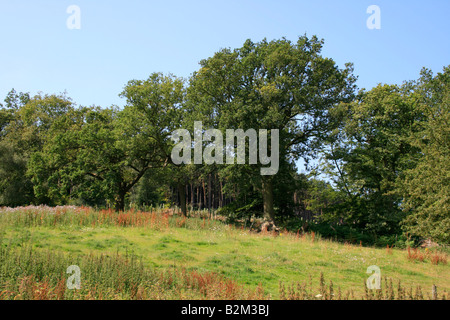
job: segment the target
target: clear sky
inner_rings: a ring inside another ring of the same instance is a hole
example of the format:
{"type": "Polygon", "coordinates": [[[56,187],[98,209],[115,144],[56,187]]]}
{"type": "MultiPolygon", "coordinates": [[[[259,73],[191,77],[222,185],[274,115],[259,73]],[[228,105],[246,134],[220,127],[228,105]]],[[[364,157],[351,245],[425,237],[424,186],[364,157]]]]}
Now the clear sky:
{"type": "Polygon", "coordinates": [[[66,91],[76,104],[107,106],[125,104],[118,94],[130,79],[146,79],[150,73],[159,71],[187,77],[199,67],[198,62],[224,47],[237,48],[248,38],[256,42],[266,37],[269,40],[285,37],[294,41],[302,34],[315,35],[325,39],[323,55],[332,58],[343,68],[345,62],[354,62],[355,74],[359,76],[358,85],[369,89],[379,83],[400,83],[404,80],[417,79],[421,68],[425,66],[437,72],[450,63],[450,0],[411,1],[357,0],[328,1],[246,0],[161,1],[63,0],[0,0],[0,102],[12,88],[33,94],[40,92],[51,94],[66,91]],[[370,15],[366,11],[370,5],[378,5],[381,10],[381,29],[369,30],[365,24],[370,15]],[[68,29],[66,22],[70,15],[66,10],[71,4],[80,7],[80,29],[68,29]]]}

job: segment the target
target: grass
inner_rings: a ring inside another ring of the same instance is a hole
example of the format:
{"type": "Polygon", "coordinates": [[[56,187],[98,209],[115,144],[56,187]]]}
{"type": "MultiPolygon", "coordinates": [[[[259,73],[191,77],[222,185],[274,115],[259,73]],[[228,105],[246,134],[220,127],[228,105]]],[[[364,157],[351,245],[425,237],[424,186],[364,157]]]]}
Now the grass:
{"type": "Polygon", "coordinates": [[[44,288],[40,292],[53,292],[53,298],[58,297],[57,289],[67,277],[64,273],[68,265],[79,263],[87,290],[83,291],[65,291],[64,298],[102,297],[107,299],[120,298],[129,299],[138,297],[155,299],[256,297],[279,299],[302,298],[344,298],[367,299],[373,298],[364,285],[370,275],[366,273],[368,266],[377,265],[385,282],[382,290],[373,290],[382,298],[392,297],[393,287],[390,281],[398,282],[396,298],[425,298],[432,293],[432,285],[438,285],[438,291],[445,297],[450,288],[450,270],[445,252],[416,249],[374,248],[348,244],[341,244],[320,238],[319,234],[267,233],[256,233],[199,215],[189,219],[179,217],[170,210],[156,210],[152,212],[129,211],[125,213],[117,214],[109,210],[97,211],[89,208],[69,207],[28,207],[15,209],[5,208],[0,209],[0,231],[2,235],[2,250],[9,253],[3,257],[0,278],[4,298],[33,298],[31,291],[23,295],[19,289],[27,287],[44,288]],[[26,272],[12,268],[14,259],[27,256],[26,252],[32,252],[34,256],[55,254],[54,266],[47,266],[40,270],[31,269],[26,272]],[[141,275],[134,280],[117,280],[117,271],[122,268],[128,256],[138,262],[135,272],[141,275]],[[167,271],[177,280],[173,289],[167,290],[167,271]],[[115,257],[108,264],[99,266],[98,257],[115,257]],[[116,281],[97,283],[103,273],[116,281]],[[90,257],[97,262],[85,261],[83,257],[90,257]],[[323,278],[330,279],[331,283],[324,284],[323,278]],[[192,286],[193,281],[202,285],[192,286]],[[95,267],[103,272],[92,271],[95,267]]]}

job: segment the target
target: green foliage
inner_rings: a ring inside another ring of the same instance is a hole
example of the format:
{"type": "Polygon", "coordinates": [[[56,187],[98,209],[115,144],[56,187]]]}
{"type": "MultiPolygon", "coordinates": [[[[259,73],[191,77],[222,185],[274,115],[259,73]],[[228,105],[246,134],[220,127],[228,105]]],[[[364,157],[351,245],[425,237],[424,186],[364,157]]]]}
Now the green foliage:
{"type": "Polygon", "coordinates": [[[27,175],[30,159],[34,153],[39,152],[42,148],[50,132],[49,130],[53,122],[68,111],[71,105],[70,100],[63,95],[37,95],[32,98],[26,93],[21,93],[17,94],[13,89],[8,95],[5,100],[7,109],[2,111],[2,127],[0,143],[0,204],[12,206],[27,204],[34,202],[46,201],[49,199],[39,199],[33,192],[33,183],[27,175]]]}
{"type": "Polygon", "coordinates": [[[13,207],[28,204],[32,202],[34,198],[32,182],[25,176],[27,168],[27,163],[25,158],[15,152],[13,144],[0,140],[0,206],[9,206],[13,207]]]}
{"type": "Polygon", "coordinates": [[[3,107],[7,109],[13,110],[17,110],[28,103],[30,101],[30,97],[29,93],[23,93],[21,92],[17,93],[14,88],[7,94],[7,95],[5,99],[4,100],[5,104],[3,107]]]}
{"type": "Polygon", "coordinates": [[[252,217],[256,216],[260,216],[262,211],[262,199],[255,197],[254,199],[244,203],[237,201],[235,201],[218,209],[217,214],[221,215],[227,218],[227,222],[231,223],[242,222],[248,222],[252,217]]]}
{"type": "Polygon", "coordinates": [[[9,109],[1,109],[0,107],[0,140],[5,137],[6,133],[6,130],[5,130],[8,125],[14,118],[13,110],[9,109]]]}
{"type": "Polygon", "coordinates": [[[425,116],[427,120],[422,130],[412,135],[412,143],[421,150],[421,155],[416,167],[406,171],[405,178],[400,184],[399,191],[405,199],[402,205],[405,211],[409,214],[403,226],[409,233],[443,243],[450,244],[450,67],[445,67],[443,73],[438,73],[434,78],[429,70],[423,70],[421,78],[418,85],[425,116]]]}
{"type": "Polygon", "coordinates": [[[404,217],[404,213],[399,209],[402,198],[395,193],[397,181],[403,177],[404,171],[414,166],[414,160],[418,155],[418,150],[409,141],[410,134],[419,130],[424,120],[422,112],[417,103],[417,94],[411,90],[411,85],[407,83],[401,87],[385,85],[380,85],[367,92],[360,92],[358,99],[352,103],[339,105],[333,110],[333,114],[342,125],[330,137],[330,141],[325,151],[325,157],[328,171],[334,174],[334,184],[347,196],[344,201],[349,209],[348,213],[342,212],[340,218],[349,223],[355,224],[360,228],[379,235],[400,233],[399,224],[404,217]]]}
{"type": "Polygon", "coordinates": [[[127,195],[149,169],[167,165],[169,158],[169,135],[177,104],[181,102],[183,89],[181,81],[154,73],[147,81],[130,81],[122,94],[129,104],[122,111],[116,108],[102,109],[95,107],[74,109],[67,112],[48,129],[49,135],[41,152],[34,153],[30,161],[29,173],[35,186],[35,192],[38,197],[45,197],[57,204],[67,203],[70,199],[79,198],[91,205],[114,205],[117,211],[124,210],[127,195]]]}
{"type": "Polygon", "coordinates": [[[165,202],[164,196],[167,191],[165,185],[161,183],[164,179],[164,172],[161,172],[156,169],[146,172],[142,178],[131,191],[129,199],[129,203],[131,207],[140,208],[156,207],[161,204],[165,202]]]}
{"type": "Polygon", "coordinates": [[[363,230],[350,225],[331,224],[327,222],[309,224],[308,229],[315,232],[324,238],[357,245],[372,246],[383,248],[387,246],[405,249],[409,246],[416,246],[420,244],[420,239],[416,237],[407,237],[406,235],[398,234],[390,234],[378,236],[378,235],[366,232],[363,230]]]}

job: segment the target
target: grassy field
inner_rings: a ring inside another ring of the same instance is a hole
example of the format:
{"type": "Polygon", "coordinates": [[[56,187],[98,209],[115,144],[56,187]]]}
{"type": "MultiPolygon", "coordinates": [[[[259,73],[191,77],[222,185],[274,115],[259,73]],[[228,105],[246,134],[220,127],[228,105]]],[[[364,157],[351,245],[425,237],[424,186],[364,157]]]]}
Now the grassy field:
{"type": "MultiPolygon", "coordinates": [[[[129,258],[134,261],[138,276],[129,275],[135,282],[123,280],[121,285],[127,287],[128,293],[121,293],[112,280],[110,284],[103,283],[102,295],[95,298],[135,298],[140,283],[147,283],[152,292],[160,292],[145,298],[177,299],[184,298],[244,298],[255,299],[270,298],[274,299],[323,297],[324,292],[339,292],[351,299],[368,298],[364,285],[369,276],[366,272],[369,266],[375,265],[380,268],[385,292],[395,289],[395,294],[417,296],[418,285],[424,298],[430,298],[433,284],[437,286],[440,297],[445,297],[450,290],[450,267],[445,253],[434,250],[409,250],[372,248],[333,242],[313,234],[277,233],[257,233],[200,216],[186,219],[174,214],[169,210],[156,210],[152,212],[129,212],[118,214],[108,210],[98,211],[87,208],[63,207],[54,208],[40,207],[15,208],[0,208],[0,230],[2,241],[0,276],[0,289],[5,299],[33,297],[33,293],[20,292],[20,288],[26,286],[26,281],[31,281],[37,289],[45,280],[55,293],[58,285],[62,287],[67,275],[61,275],[70,264],[81,264],[81,281],[95,288],[95,281],[104,274],[120,273],[121,268],[128,270],[129,258]],[[102,272],[98,271],[101,258],[110,259],[110,265],[102,265],[102,272]],[[27,256],[34,256],[35,263],[26,262],[27,256]],[[216,293],[204,294],[208,287],[216,293]],[[17,267],[21,260],[27,267],[17,267]],[[176,277],[179,287],[173,286],[176,277]],[[228,295],[221,294],[228,291],[228,295]]],[[[64,291],[65,298],[76,298],[77,292],[64,291]]]]}

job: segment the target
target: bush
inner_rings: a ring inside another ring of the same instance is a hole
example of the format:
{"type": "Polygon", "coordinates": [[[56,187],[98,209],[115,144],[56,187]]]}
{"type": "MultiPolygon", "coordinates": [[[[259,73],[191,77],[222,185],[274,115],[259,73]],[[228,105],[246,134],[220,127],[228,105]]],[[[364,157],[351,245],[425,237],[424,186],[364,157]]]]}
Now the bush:
{"type": "Polygon", "coordinates": [[[246,205],[242,206],[237,202],[233,202],[223,207],[218,209],[217,214],[223,216],[227,218],[227,223],[234,223],[240,220],[244,220],[248,221],[254,216],[258,217],[261,216],[262,209],[262,202],[258,199],[254,199],[252,202],[246,205]]]}

